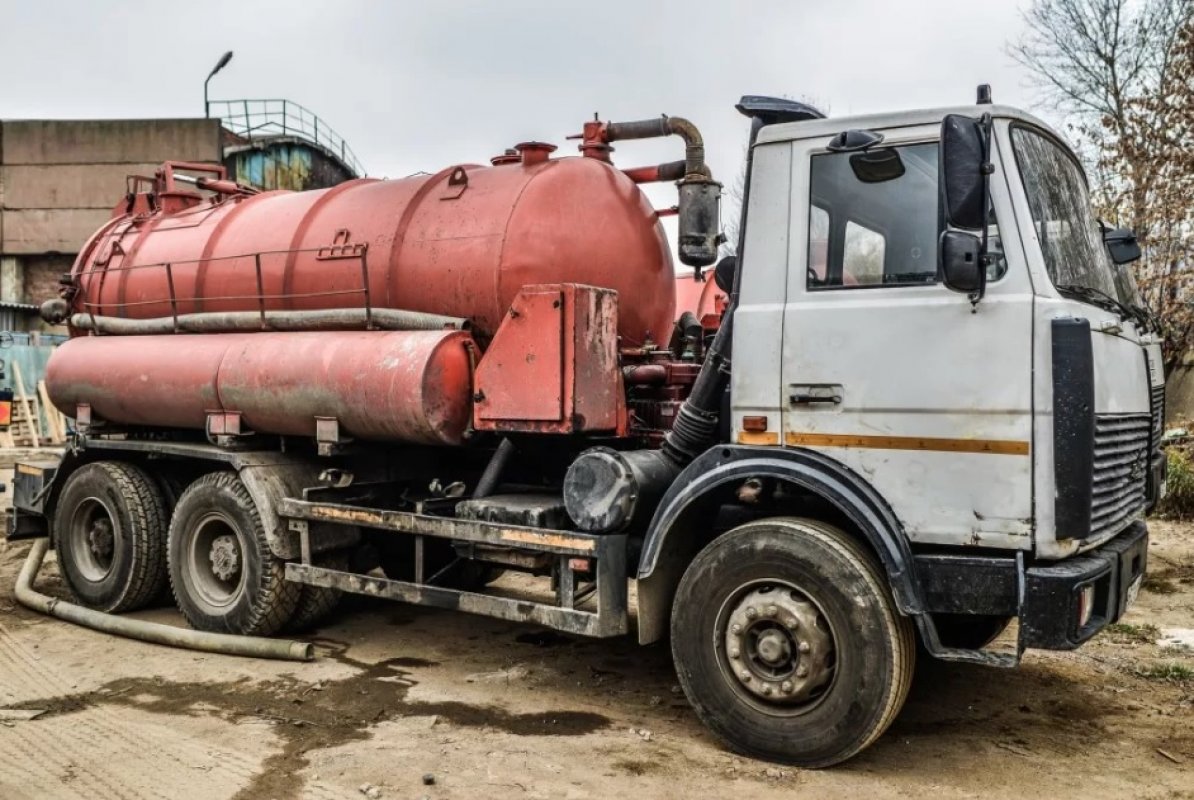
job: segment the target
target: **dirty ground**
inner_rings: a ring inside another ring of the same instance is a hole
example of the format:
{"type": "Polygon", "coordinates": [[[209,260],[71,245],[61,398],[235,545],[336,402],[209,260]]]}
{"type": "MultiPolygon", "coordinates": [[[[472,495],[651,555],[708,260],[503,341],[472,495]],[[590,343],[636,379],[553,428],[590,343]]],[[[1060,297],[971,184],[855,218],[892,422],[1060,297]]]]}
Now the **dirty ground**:
{"type": "MultiPolygon", "coordinates": [[[[812,773],[728,754],[705,732],[678,691],[665,647],[639,648],[628,640],[594,643],[515,624],[389,603],[354,601],[315,635],[321,657],[313,664],[268,662],[185,652],[113,638],[33,615],[13,604],[11,588],[29,544],[0,544],[0,798],[237,798],[461,798],[754,797],[973,797],[1194,798],[1194,577],[1194,525],[1156,523],[1150,575],[1137,605],[1122,624],[1074,654],[1030,653],[1016,672],[922,660],[908,704],[885,737],[858,758],[833,770],[812,773]]],[[[51,561],[38,586],[54,595],[65,592],[51,561]]],[[[178,624],[177,613],[160,608],[138,616],[178,624]]]]}

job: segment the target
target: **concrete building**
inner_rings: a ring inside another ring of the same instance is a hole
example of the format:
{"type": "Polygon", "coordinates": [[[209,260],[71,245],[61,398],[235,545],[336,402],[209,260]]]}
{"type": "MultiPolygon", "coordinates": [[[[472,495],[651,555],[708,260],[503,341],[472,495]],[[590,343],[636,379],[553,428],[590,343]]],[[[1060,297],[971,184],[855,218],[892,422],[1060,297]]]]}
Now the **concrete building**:
{"type": "MultiPolygon", "coordinates": [[[[83,242],[108,219],[124,192],[126,177],[131,174],[151,175],[164,160],[218,161],[222,158],[220,121],[215,119],[183,119],[179,120],[0,121],[0,299],[2,303],[35,305],[57,295],[59,275],[69,270],[83,242]]],[[[38,326],[34,314],[30,324],[38,326]]]]}
{"type": "Polygon", "coordinates": [[[38,331],[43,326],[35,311],[40,303],[57,295],[59,276],[69,271],[85,240],[107,220],[125,192],[128,175],[152,176],[163,160],[224,163],[231,179],[263,189],[308,189],[329,186],[360,175],[364,171],[344,141],[306,109],[286,101],[230,101],[226,119],[64,120],[0,120],[0,331],[38,331]]]}

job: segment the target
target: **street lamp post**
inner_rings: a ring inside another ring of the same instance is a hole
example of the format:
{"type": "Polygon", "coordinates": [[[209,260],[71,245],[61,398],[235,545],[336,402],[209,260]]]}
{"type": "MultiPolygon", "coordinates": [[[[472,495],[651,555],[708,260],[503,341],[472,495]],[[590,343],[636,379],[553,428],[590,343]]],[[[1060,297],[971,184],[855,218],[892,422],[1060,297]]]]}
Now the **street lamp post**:
{"type": "Polygon", "coordinates": [[[210,106],[208,98],[208,85],[211,79],[229,63],[233,56],[233,51],[227,51],[221,57],[207,77],[204,83],[204,92],[205,118],[210,117],[210,106]]]}

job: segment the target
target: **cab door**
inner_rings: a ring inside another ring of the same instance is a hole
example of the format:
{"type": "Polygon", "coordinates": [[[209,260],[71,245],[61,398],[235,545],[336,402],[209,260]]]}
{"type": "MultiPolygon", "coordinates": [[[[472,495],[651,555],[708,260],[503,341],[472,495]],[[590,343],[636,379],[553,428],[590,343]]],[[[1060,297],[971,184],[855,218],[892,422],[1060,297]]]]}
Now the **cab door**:
{"type": "Polygon", "coordinates": [[[782,445],[820,450],[853,469],[884,496],[914,542],[1029,549],[1032,536],[1032,290],[1020,243],[1000,236],[998,219],[1013,220],[997,151],[993,152],[991,249],[994,255],[986,296],[973,306],[967,296],[947,289],[938,277],[936,247],[939,231],[937,126],[889,130],[881,147],[862,153],[828,152],[826,139],[793,142],[787,289],[782,316],[782,445]]]}

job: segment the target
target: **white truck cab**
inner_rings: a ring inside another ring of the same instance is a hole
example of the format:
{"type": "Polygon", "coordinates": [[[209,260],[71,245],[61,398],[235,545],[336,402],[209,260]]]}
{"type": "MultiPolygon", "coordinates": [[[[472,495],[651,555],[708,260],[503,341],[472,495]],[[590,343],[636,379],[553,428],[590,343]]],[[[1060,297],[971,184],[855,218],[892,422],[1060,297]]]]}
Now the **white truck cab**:
{"type": "Polygon", "coordinates": [[[1127,306],[1138,299],[1118,297],[1116,273],[1091,210],[1082,168],[1062,138],[1041,121],[1012,107],[981,106],[799,122],[763,127],[753,157],[732,379],[733,429],[740,444],[811,448],[828,454],[865,478],[887,501],[912,545],[973,548],[1055,560],[1097,548],[1141,518],[1154,477],[1164,384],[1158,349],[1145,315],[1127,306]],[[985,290],[980,299],[950,289],[938,273],[940,134],[947,115],[991,119],[989,249],[985,290]],[[850,128],[882,136],[879,147],[833,152],[833,139],[850,128]]]}

